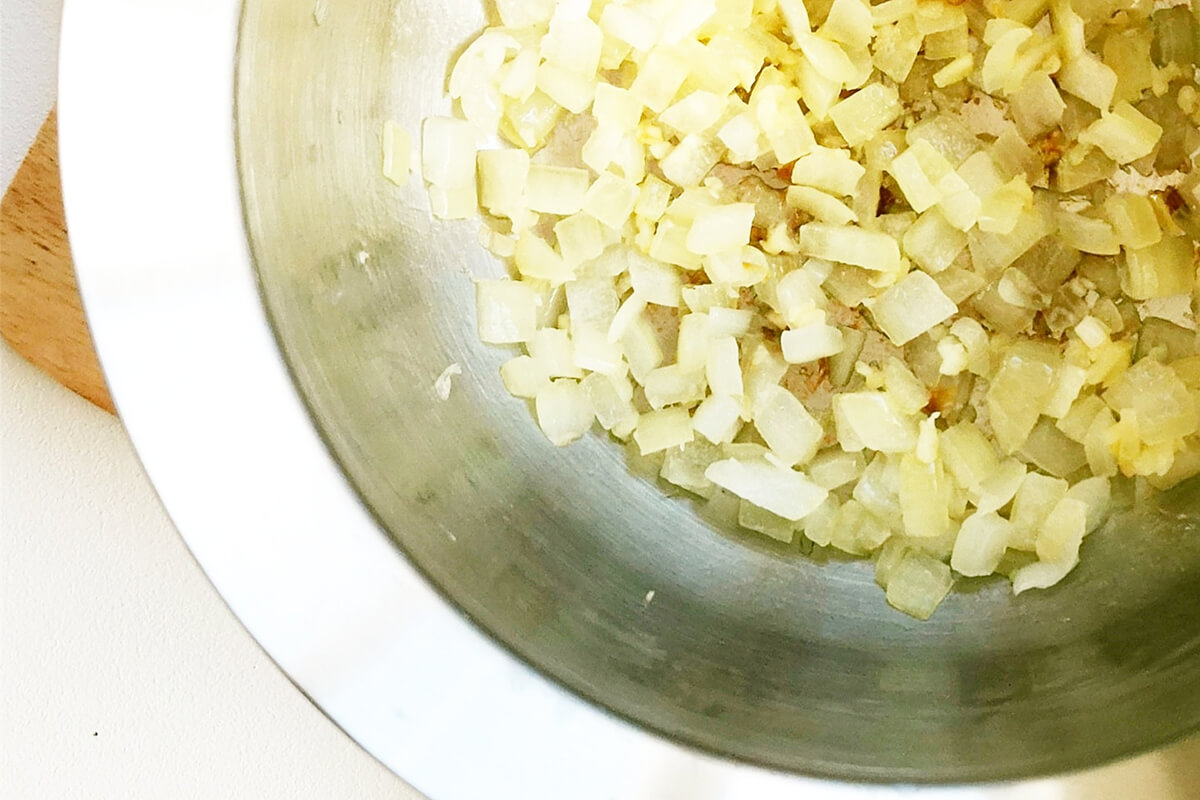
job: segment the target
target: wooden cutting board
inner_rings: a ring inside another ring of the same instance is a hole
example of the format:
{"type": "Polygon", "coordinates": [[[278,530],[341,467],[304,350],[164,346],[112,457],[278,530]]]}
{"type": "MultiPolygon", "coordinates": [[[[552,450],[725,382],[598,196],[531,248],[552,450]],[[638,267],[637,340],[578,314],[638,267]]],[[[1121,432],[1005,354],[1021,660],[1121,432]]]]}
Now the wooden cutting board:
{"type": "Polygon", "coordinates": [[[0,204],[0,333],[16,351],[64,385],[105,410],[115,411],[91,340],[78,291],[65,224],[57,154],[56,117],[52,111],[0,204]]]}

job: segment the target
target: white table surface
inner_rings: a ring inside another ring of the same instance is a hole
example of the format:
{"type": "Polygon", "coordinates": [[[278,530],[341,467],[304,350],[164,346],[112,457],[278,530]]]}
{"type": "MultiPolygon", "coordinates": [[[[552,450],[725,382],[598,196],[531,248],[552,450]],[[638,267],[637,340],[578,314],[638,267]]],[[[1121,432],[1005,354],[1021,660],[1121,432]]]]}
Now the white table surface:
{"type": "MultiPolygon", "coordinates": [[[[237,623],[190,556],[155,497],[119,422],[53,382],[5,346],[0,347],[0,794],[7,798],[118,799],[254,798],[258,800],[324,798],[415,800],[419,795],[359,749],[302,696],[237,623]]],[[[59,0],[0,0],[1,186],[6,187],[52,103],[59,0]]],[[[1200,795],[1200,739],[1169,750],[1090,773],[1067,784],[1047,781],[1028,785],[1023,795],[1040,800],[1182,800],[1200,795]]]]}

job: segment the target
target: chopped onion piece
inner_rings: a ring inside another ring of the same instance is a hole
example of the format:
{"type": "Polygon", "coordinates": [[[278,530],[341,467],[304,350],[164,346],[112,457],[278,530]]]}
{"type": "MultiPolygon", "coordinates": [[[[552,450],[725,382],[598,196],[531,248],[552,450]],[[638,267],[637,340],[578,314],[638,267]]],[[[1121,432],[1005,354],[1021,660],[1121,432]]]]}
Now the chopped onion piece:
{"type": "Polygon", "coordinates": [[[837,394],[832,400],[838,439],[844,449],[852,452],[867,448],[886,453],[903,453],[915,447],[917,439],[917,427],[911,420],[900,415],[883,392],[863,391],[837,394]]]}
{"type": "Polygon", "coordinates": [[[718,307],[711,307],[708,312],[710,333],[713,337],[730,336],[737,338],[744,337],[749,331],[754,316],[749,310],[718,307]]]}
{"type": "Polygon", "coordinates": [[[574,277],[573,269],[553,247],[532,232],[528,231],[522,234],[517,241],[514,256],[514,263],[523,277],[548,281],[555,286],[568,282],[574,277]]]}
{"type": "Polygon", "coordinates": [[[738,523],[741,527],[761,533],[783,543],[789,543],[793,541],[795,533],[795,524],[758,507],[742,499],[739,505],[738,523]]]}
{"type": "Polygon", "coordinates": [[[896,89],[874,82],[834,105],[829,114],[839,132],[851,147],[866,143],[880,131],[897,120],[903,111],[896,89]]]}
{"type": "Polygon", "coordinates": [[[1101,118],[1079,133],[1079,142],[1097,147],[1119,164],[1125,164],[1136,160],[1152,152],[1162,135],[1162,128],[1126,102],[1118,102],[1112,112],[1102,111],[1101,118]]]}
{"type": "MultiPolygon", "coordinates": [[[[1023,26],[1015,26],[998,35],[993,41],[987,42],[991,45],[983,62],[980,79],[984,92],[1001,94],[1016,69],[1019,49],[1034,37],[1034,32],[1023,26]]],[[[988,24],[989,30],[993,28],[996,20],[991,20],[988,24]]]]}
{"type": "Polygon", "coordinates": [[[1149,445],[1176,442],[1195,433],[1200,422],[1195,397],[1172,368],[1151,358],[1143,358],[1122,374],[1103,395],[1104,401],[1125,420],[1130,411],[1136,414],[1139,438],[1149,445]]]}
{"type": "Polygon", "coordinates": [[[614,376],[623,374],[627,368],[624,359],[624,354],[620,345],[609,341],[604,331],[593,328],[587,328],[573,335],[573,363],[578,369],[614,376]]]}
{"type": "Polygon", "coordinates": [[[905,344],[951,317],[958,309],[930,276],[923,272],[912,272],[885,292],[870,305],[873,318],[881,330],[897,345],[905,344]]]}
{"type": "MultiPolygon", "coordinates": [[[[873,56],[873,62],[876,68],[897,83],[903,83],[909,76],[922,46],[922,36],[911,16],[905,15],[892,23],[878,29],[873,56]]],[[[873,11],[881,7],[875,6],[873,11]]]]}
{"type": "Polygon", "coordinates": [[[995,572],[1006,549],[1011,535],[1012,526],[1010,522],[993,512],[977,512],[963,520],[956,539],[950,566],[962,575],[970,577],[981,577],[990,575],[995,572]]]}
{"type": "Polygon", "coordinates": [[[905,232],[902,243],[905,253],[916,263],[929,273],[937,274],[949,267],[967,246],[967,236],[949,223],[937,208],[929,208],[905,232]]]}
{"type": "Polygon", "coordinates": [[[503,280],[481,280],[476,282],[478,333],[482,342],[493,344],[519,343],[530,340],[536,331],[538,312],[541,304],[539,293],[529,284],[517,281],[503,280]]]}
{"type": "Polygon", "coordinates": [[[599,24],[604,33],[628,44],[637,51],[648,51],[659,41],[661,34],[661,27],[657,19],[637,7],[611,3],[606,5],[601,13],[599,24]]]}
{"type": "Polygon", "coordinates": [[[792,522],[800,521],[818,508],[828,495],[827,491],[812,483],[803,473],[776,465],[764,460],[748,460],[727,459],[713,464],[706,471],[706,477],[714,483],[755,505],[792,522]]]}
{"type": "Polygon", "coordinates": [[[707,130],[717,122],[726,107],[726,103],[724,98],[712,92],[700,90],[691,93],[664,111],[660,118],[663,123],[683,134],[700,134],[707,130]]]}
{"type": "Polygon", "coordinates": [[[831,194],[844,196],[853,195],[867,169],[852,159],[849,153],[844,150],[820,147],[816,147],[807,154],[801,157],[794,163],[791,173],[792,183],[817,189],[831,194]]]}
{"type": "Polygon", "coordinates": [[[809,15],[804,0],[778,0],[777,4],[793,41],[804,35],[808,34],[812,31],[809,15]]]}
{"type": "Polygon", "coordinates": [[[688,233],[686,244],[688,249],[699,255],[714,255],[743,247],[749,242],[750,232],[755,213],[755,206],[751,203],[737,203],[727,205],[717,206],[701,211],[696,217],[688,233]]]}
{"type": "Polygon", "coordinates": [[[594,420],[594,414],[585,392],[577,381],[565,379],[555,380],[538,392],[535,402],[538,424],[553,445],[563,446],[583,436],[590,428],[594,420]]]}
{"type": "Polygon", "coordinates": [[[706,398],[697,408],[693,416],[692,424],[695,431],[714,444],[730,443],[741,428],[742,405],[738,400],[730,396],[713,394],[706,398]]]}
{"type": "Polygon", "coordinates": [[[1044,415],[1054,419],[1062,419],[1068,414],[1086,382],[1087,371],[1073,364],[1064,364],[1059,370],[1053,390],[1043,410],[1044,415]]]}
{"type": "Polygon", "coordinates": [[[592,112],[598,124],[620,132],[636,127],[641,120],[643,109],[642,103],[630,90],[617,87],[605,82],[600,82],[596,87],[592,112]]]}
{"type": "Polygon", "coordinates": [[[1114,255],[1120,251],[1120,244],[1110,224],[1104,220],[1061,210],[1057,216],[1059,238],[1068,246],[1084,252],[1105,255],[1114,255]]]}
{"type": "Polygon", "coordinates": [[[1052,563],[1077,563],[1079,549],[1087,529],[1087,508],[1083,502],[1064,496],[1045,518],[1037,535],[1036,550],[1040,561],[1052,563]]]}
{"type": "Polygon", "coordinates": [[[501,377],[507,391],[515,397],[531,399],[535,398],[539,392],[549,384],[549,376],[541,363],[528,355],[521,355],[507,362],[501,367],[501,377]]]}
{"type": "Polygon", "coordinates": [[[704,372],[715,337],[710,333],[708,315],[704,313],[691,313],[680,316],[677,334],[676,355],[676,363],[683,369],[694,372],[704,372]]]}
{"type": "Polygon", "coordinates": [[[665,213],[671,198],[671,186],[653,175],[647,175],[640,185],[634,211],[639,216],[656,223],[665,213]]]}
{"type": "Polygon", "coordinates": [[[573,272],[575,267],[596,258],[602,254],[605,248],[604,237],[599,224],[594,217],[581,213],[566,217],[555,224],[554,230],[562,260],[573,272]]]}
{"type": "Polygon", "coordinates": [[[950,531],[949,509],[946,494],[947,485],[941,465],[936,463],[926,463],[911,452],[900,458],[900,484],[898,493],[905,535],[912,538],[929,539],[942,537],[950,531]]]}
{"type": "Polygon", "coordinates": [[[964,80],[970,76],[974,68],[974,57],[969,53],[962,53],[933,74],[932,79],[937,87],[944,88],[964,80]]]}
{"type": "Polygon", "coordinates": [[[1108,516],[1111,499],[1111,483],[1109,479],[1104,477],[1092,477],[1080,481],[1068,489],[1066,497],[1083,503],[1087,511],[1086,533],[1093,532],[1101,526],[1108,516]]]}
{"type": "Polygon", "coordinates": [[[986,401],[990,419],[998,443],[1005,453],[1012,453],[1019,449],[1032,430],[1054,391],[1058,366],[1057,348],[1053,344],[1031,341],[1019,341],[1007,352],[988,389],[986,401]]]}
{"type": "Polygon", "coordinates": [[[920,161],[917,148],[913,146],[896,156],[888,167],[888,172],[892,175],[907,201],[914,211],[921,213],[934,206],[942,200],[942,195],[936,184],[925,172],[920,161]]]}
{"type": "Polygon", "coordinates": [[[808,61],[823,77],[834,83],[845,85],[851,81],[856,71],[854,66],[847,54],[836,42],[808,33],[801,33],[795,37],[794,42],[808,61]]]}
{"type": "Polygon", "coordinates": [[[462,120],[442,117],[429,117],[423,124],[422,170],[424,179],[429,183],[446,187],[464,186],[475,182],[476,132],[471,124],[462,120]]]}
{"type": "Polygon", "coordinates": [[[886,234],[852,226],[838,226],[815,222],[801,226],[798,232],[798,243],[800,252],[806,255],[847,264],[881,272],[895,272],[900,264],[900,252],[896,241],[886,234]]]}
{"type": "Polygon", "coordinates": [[[831,491],[857,480],[864,472],[867,463],[861,453],[850,453],[834,449],[830,449],[819,454],[808,466],[809,475],[816,484],[831,491]]]}
{"type": "Polygon", "coordinates": [[[701,497],[712,498],[716,493],[716,487],[703,474],[710,464],[722,457],[721,449],[703,441],[695,441],[666,451],[659,474],[661,478],[701,497]]]}
{"type": "Polygon", "coordinates": [[[674,184],[685,187],[698,186],[719,161],[724,151],[723,145],[717,141],[692,134],[687,136],[664,158],[660,162],[659,166],[664,176],[674,184]]]}
{"type": "Polygon", "coordinates": [[[671,266],[650,258],[641,257],[630,261],[628,266],[631,284],[638,296],[647,302],[669,307],[679,307],[681,300],[682,281],[678,270],[671,266]]]}
{"type": "Polygon", "coordinates": [[[476,185],[472,183],[453,186],[446,186],[434,184],[429,187],[429,196],[431,212],[434,216],[440,219],[470,219],[477,213],[478,203],[476,185]]]}
{"type": "Polygon", "coordinates": [[[553,64],[580,75],[594,76],[598,68],[603,44],[604,33],[588,16],[571,8],[571,4],[560,3],[552,16],[547,33],[541,40],[540,53],[545,62],[553,64]]]}
{"type": "Polygon", "coordinates": [[[918,619],[927,620],[949,592],[954,582],[949,566],[935,558],[921,553],[909,552],[891,569],[887,584],[886,595],[888,603],[899,610],[918,619]]]}
{"type": "Polygon", "coordinates": [[[1157,244],[1144,248],[1125,251],[1125,268],[1121,276],[1122,290],[1132,298],[1138,300],[1166,297],[1191,291],[1195,279],[1195,245],[1186,235],[1162,238],[1157,244]]]}
{"type": "Polygon", "coordinates": [[[581,210],[590,182],[587,170],[535,164],[530,166],[525,187],[525,200],[531,210],[543,213],[566,215],[574,214],[581,210]]]}
{"type": "Polygon", "coordinates": [[[1031,589],[1044,589],[1052,587],[1062,581],[1074,568],[1077,562],[1061,563],[1052,563],[1036,562],[1018,569],[1013,576],[1013,591],[1016,596],[1031,589]]]}
{"type": "Polygon", "coordinates": [[[733,117],[724,124],[717,132],[717,139],[728,148],[730,160],[736,163],[745,163],[755,161],[762,150],[760,146],[761,131],[748,112],[733,117]]]}
{"type": "Polygon", "coordinates": [[[553,101],[570,112],[577,114],[587,109],[593,102],[596,84],[595,77],[581,74],[552,62],[545,62],[537,68],[535,83],[536,87],[553,101]]]}
{"type": "Polygon", "coordinates": [[[690,70],[689,64],[669,48],[660,46],[655,48],[641,65],[637,75],[630,89],[641,102],[653,112],[660,113],[668,107],[681,87],[690,70]]]}
{"type": "Polygon", "coordinates": [[[712,394],[735,396],[741,396],[744,391],[743,378],[739,358],[738,342],[731,336],[723,336],[713,340],[709,346],[705,367],[705,375],[712,394]]]}
{"type": "Polygon", "coordinates": [[[824,435],[823,427],[809,413],[795,396],[781,386],[771,386],[758,393],[754,400],[754,424],[762,438],[781,461],[790,466],[807,463],[814,457],[824,435]]]}
{"type": "Polygon", "coordinates": [[[751,98],[751,110],[779,162],[788,163],[809,152],[815,144],[815,139],[796,97],[778,85],[764,84],[760,77],[760,83],[751,98]]]}
{"type": "Polygon", "coordinates": [[[661,410],[647,412],[639,416],[637,427],[633,435],[642,455],[647,455],[689,443],[695,439],[689,414],[686,409],[674,407],[661,410]]]}
{"type": "Polygon", "coordinates": [[[574,363],[574,346],[567,331],[551,328],[543,328],[538,330],[527,344],[529,355],[535,359],[550,378],[582,378],[582,372],[574,363]]]}
{"type": "Polygon", "coordinates": [[[512,218],[524,208],[523,191],[529,171],[530,157],[525,151],[517,149],[479,151],[477,158],[480,204],[495,215],[512,218]]]}
{"type": "Polygon", "coordinates": [[[780,342],[784,360],[793,364],[805,364],[836,355],[843,350],[843,335],[839,329],[821,322],[817,322],[805,326],[785,331],[781,334],[780,342]]]}
{"type": "Polygon", "coordinates": [[[393,120],[388,120],[384,123],[382,136],[383,140],[383,175],[398,186],[403,186],[407,183],[411,170],[412,147],[411,138],[406,130],[393,120]]]}
{"type": "Polygon", "coordinates": [[[1133,250],[1143,249],[1156,244],[1162,239],[1162,230],[1158,221],[1153,202],[1146,196],[1124,193],[1118,193],[1110,196],[1104,204],[1104,211],[1112,225],[1116,240],[1121,246],[1133,250]]]}
{"type": "Polygon", "coordinates": [[[817,220],[835,225],[844,225],[858,221],[857,216],[846,204],[834,197],[816,189],[804,186],[791,186],[787,191],[786,199],[788,206],[807,213],[817,220]]]}
{"type": "Polygon", "coordinates": [[[1111,107],[1117,84],[1117,74],[1098,58],[1090,53],[1082,53],[1077,56],[1067,60],[1058,74],[1058,86],[1102,111],[1106,111],[1111,107]]]}
{"type": "Polygon", "coordinates": [[[733,287],[751,286],[763,280],[768,273],[766,258],[760,250],[751,246],[704,257],[702,261],[704,271],[714,283],[727,285],[733,287]]]}
{"type": "Polygon", "coordinates": [[[631,373],[639,383],[644,383],[648,374],[662,363],[664,356],[657,334],[648,320],[640,313],[630,321],[619,340],[631,373]]]}
{"type": "Polygon", "coordinates": [[[1066,105],[1055,82],[1046,73],[1036,73],[1027,79],[1018,92],[1012,97],[1011,108],[1013,118],[1022,136],[1032,138],[1044,133],[1060,123],[1063,117],[1066,105]]]}
{"type": "MultiPolygon", "coordinates": [[[[805,270],[794,270],[780,278],[775,288],[775,299],[772,305],[783,317],[789,326],[800,326],[808,323],[813,316],[813,312],[826,306],[827,299],[818,282],[805,270]]],[[[824,321],[824,314],[817,314],[818,319],[824,321]]]]}
{"type": "Polygon", "coordinates": [[[1014,527],[1014,532],[1010,542],[1011,547],[1028,551],[1035,551],[1037,539],[1047,517],[1055,507],[1065,496],[1068,489],[1068,481],[1034,472],[1029,472],[1024,478],[1014,498],[1012,510],[1009,517],[1014,527]]]}
{"type": "Polygon", "coordinates": [[[535,90],[530,96],[513,104],[508,107],[500,124],[500,133],[510,142],[519,146],[535,149],[541,147],[563,111],[561,107],[543,93],[535,90]]]}
{"type": "Polygon", "coordinates": [[[874,34],[873,23],[870,6],[860,0],[834,0],[820,29],[822,36],[845,45],[849,50],[861,50],[867,48],[874,34]]]}
{"type": "Polygon", "coordinates": [[[680,367],[677,363],[655,369],[646,374],[642,381],[647,402],[657,411],[671,405],[690,405],[698,402],[704,398],[705,385],[703,372],[692,372],[680,367]]]}

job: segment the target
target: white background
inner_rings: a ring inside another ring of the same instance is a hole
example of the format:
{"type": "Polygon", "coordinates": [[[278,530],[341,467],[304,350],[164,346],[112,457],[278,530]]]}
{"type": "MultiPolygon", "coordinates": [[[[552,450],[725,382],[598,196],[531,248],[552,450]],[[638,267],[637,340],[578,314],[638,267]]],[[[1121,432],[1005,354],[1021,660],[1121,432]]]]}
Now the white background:
{"type": "MultiPolygon", "coordinates": [[[[118,800],[373,798],[413,800],[419,796],[359,749],[308,702],[243,631],[193,561],[155,498],[118,421],[52,382],[5,346],[0,347],[0,794],[7,798],[118,800]]],[[[54,54],[60,0],[0,0],[1,185],[5,188],[53,102],[54,54]]],[[[1170,750],[1063,782],[1041,782],[1023,787],[1019,796],[1042,800],[1182,800],[1200,795],[1200,739],[1170,750]]]]}

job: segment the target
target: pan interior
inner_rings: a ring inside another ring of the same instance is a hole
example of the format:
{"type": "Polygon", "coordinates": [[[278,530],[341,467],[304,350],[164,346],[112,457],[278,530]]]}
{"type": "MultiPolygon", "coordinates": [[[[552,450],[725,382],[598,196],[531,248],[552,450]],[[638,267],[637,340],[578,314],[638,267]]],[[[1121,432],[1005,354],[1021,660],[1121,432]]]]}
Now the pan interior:
{"type": "Polygon", "coordinates": [[[998,581],[962,585],[926,624],[886,607],[867,564],[844,562],[761,541],[701,515],[686,497],[668,497],[653,477],[631,473],[621,446],[600,436],[557,450],[539,433],[527,407],[504,393],[497,368],[513,354],[475,340],[473,278],[499,276],[504,270],[477,244],[478,222],[433,222],[417,178],[399,190],[380,175],[381,127],[393,118],[418,140],[422,117],[448,110],[443,94],[448,62],[487,21],[480,0],[372,0],[326,4],[303,0],[246,0],[241,31],[236,116],[245,215],[265,304],[293,376],[334,456],[383,528],[450,601],[503,644],[558,682],[636,723],[694,746],[773,768],[844,779],[947,782],[1020,777],[1079,768],[1163,743],[1200,725],[1200,512],[1192,486],[1118,516],[1085,543],[1083,563],[1059,588],[1016,598],[998,581]],[[441,400],[433,383],[451,363],[462,366],[448,400],[441,400]]]}

